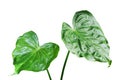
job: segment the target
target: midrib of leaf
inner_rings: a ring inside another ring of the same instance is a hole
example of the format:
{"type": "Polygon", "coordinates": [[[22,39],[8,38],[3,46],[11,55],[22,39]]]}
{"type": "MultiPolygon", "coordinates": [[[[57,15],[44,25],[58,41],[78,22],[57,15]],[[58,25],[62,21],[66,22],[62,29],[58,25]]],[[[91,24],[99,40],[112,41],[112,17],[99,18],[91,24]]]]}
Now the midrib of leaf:
{"type": "MultiPolygon", "coordinates": [[[[30,55],[32,56],[28,56],[30,57],[28,58],[23,62],[21,63],[19,67],[17,67],[17,70],[24,65],[24,64],[28,62],[28,60],[32,58],[34,54],[30,55]]],[[[18,71],[17,73],[19,73],[18,71]]]]}
{"type": "Polygon", "coordinates": [[[40,47],[36,48],[37,49],[33,48],[36,49],[32,51],[34,52],[28,53],[32,55],[29,55],[27,59],[25,59],[25,61],[21,63],[19,67],[17,67],[17,70],[21,67],[28,62],[28,60],[32,60],[33,59],[33,55],[35,58],[34,54],[35,55],[36,52],[40,50],[40,47]],[[31,58],[32,58],[32,59],[31,59],[31,58]]]}

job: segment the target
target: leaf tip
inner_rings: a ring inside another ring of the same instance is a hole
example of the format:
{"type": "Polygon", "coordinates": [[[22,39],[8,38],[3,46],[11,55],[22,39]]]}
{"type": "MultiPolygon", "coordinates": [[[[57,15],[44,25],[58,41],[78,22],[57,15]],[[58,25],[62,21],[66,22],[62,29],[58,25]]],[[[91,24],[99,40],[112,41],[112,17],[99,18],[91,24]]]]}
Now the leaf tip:
{"type": "Polygon", "coordinates": [[[110,67],[112,63],[112,60],[109,60],[108,63],[108,67],[110,67]]]}
{"type": "Polygon", "coordinates": [[[17,73],[15,72],[9,75],[12,76],[17,75],[17,73]]]}

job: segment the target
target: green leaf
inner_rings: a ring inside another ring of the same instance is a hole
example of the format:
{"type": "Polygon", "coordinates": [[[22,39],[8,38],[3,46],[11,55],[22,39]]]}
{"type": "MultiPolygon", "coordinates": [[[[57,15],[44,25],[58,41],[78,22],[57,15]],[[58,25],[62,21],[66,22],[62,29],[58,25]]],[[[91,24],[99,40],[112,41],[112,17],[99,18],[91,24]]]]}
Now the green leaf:
{"type": "Polygon", "coordinates": [[[104,35],[104,34],[101,29],[100,26],[91,13],[85,10],[81,11],[76,12],[73,18],[73,24],[74,28],[72,29],[68,24],[64,22],[62,26],[62,39],[66,46],[68,50],[80,57],[84,57],[88,60],[95,61],[104,62],[108,62],[109,66],[111,65],[111,59],[109,57],[109,52],[110,46],[109,48],[108,42],[104,35]]]}
{"type": "Polygon", "coordinates": [[[14,62],[13,60],[13,64],[15,65],[15,73],[17,73],[17,74],[21,72],[23,70],[33,71],[36,72],[40,71],[47,70],[51,62],[57,57],[59,50],[59,46],[56,44],[51,42],[47,43],[43,44],[45,45],[39,46],[38,38],[35,32],[31,31],[27,32],[18,38],[17,42],[16,43],[16,47],[13,52],[12,54],[14,62]]]}

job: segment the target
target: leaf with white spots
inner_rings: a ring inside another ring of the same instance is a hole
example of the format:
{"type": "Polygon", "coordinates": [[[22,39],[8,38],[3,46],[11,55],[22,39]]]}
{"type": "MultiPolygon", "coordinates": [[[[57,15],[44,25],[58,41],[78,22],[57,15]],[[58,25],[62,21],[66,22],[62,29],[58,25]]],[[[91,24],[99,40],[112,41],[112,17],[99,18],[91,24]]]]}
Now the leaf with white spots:
{"type": "Polygon", "coordinates": [[[103,62],[108,62],[109,66],[111,65],[111,59],[109,57],[109,52],[110,46],[109,48],[108,42],[100,26],[94,17],[89,11],[83,10],[84,11],[80,11],[76,12],[73,18],[73,28],[71,28],[68,24],[64,22],[62,26],[62,39],[66,46],[68,50],[80,57],[84,57],[88,60],[103,62]]]}

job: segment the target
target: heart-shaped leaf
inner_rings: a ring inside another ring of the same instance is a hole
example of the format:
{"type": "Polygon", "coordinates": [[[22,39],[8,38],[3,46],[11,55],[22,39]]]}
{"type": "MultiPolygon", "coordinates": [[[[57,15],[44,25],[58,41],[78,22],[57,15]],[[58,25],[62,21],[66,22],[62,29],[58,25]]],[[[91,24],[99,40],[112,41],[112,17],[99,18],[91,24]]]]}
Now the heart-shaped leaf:
{"type": "Polygon", "coordinates": [[[38,72],[39,71],[47,70],[51,62],[57,57],[59,50],[59,46],[56,44],[51,42],[47,43],[43,44],[45,45],[39,46],[38,38],[35,32],[31,31],[30,31],[28,32],[27,32],[18,38],[17,42],[16,43],[16,47],[13,52],[12,55],[14,60],[13,64],[15,65],[15,73],[17,73],[17,74],[21,72],[19,71],[25,70],[38,72]]]}
{"type": "Polygon", "coordinates": [[[73,24],[74,28],[72,29],[68,24],[64,22],[62,26],[62,39],[66,46],[68,50],[80,57],[84,57],[89,60],[103,62],[108,62],[110,67],[111,63],[111,59],[109,57],[109,48],[110,50],[107,39],[105,38],[104,34],[101,29],[100,26],[93,16],[89,11],[83,10],[84,11],[80,11],[76,12],[73,18],[73,24]]]}

